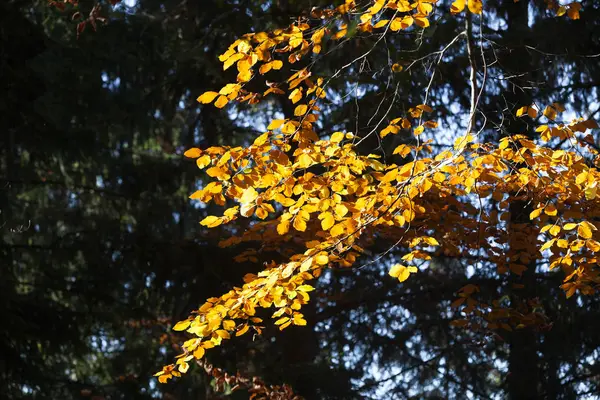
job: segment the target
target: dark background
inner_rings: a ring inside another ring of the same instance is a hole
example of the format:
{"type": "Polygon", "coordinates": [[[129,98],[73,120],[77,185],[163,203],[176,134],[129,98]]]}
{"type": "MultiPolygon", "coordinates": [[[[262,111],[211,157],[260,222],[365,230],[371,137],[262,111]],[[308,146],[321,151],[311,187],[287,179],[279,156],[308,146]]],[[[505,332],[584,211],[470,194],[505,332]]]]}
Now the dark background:
{"type": "MultiPolygon", "coordinates": [[[[0,397],[10,399],[213,399],[222,395],[213,391],[214,381],[200,368],[195,368],[183,379],[159,386],[151,375],[171,360],[184,336],[172,333],[169,328],[210,296],[217,295],[240,283],[244,274],[258,266],[232,261],[239,249],[220,249],[216,242],[227,232],[204,229],[197,223],[211,210],[187,199],[203,177],[193,163],[181,156],[186,147],[246,143],[260,132],[255,115],[267,121],[275,112],[290,113],[289,103],[275,99],[264,105],[222,110],[197,104],[196,97],[234,79],[234,71],[223,72],[217,58],[234,39],[247,32],[284,26],[320,1],[201,0],[187,1],[139,0],[133,9],[120,5],[101,9],[108,20],[94,32],[89,25],[78,40],[70,6],[61,12],[43,0],[5,0],[0,3],[0,329],[0,397]]],[[[289,329],[282,333],[270,328],[261,338],[237,339],[209,353],[208,360],[229,372],[261,377],[271,384],[290,383],[295,391],[309,399],[398,398],[520,398],[505,384],[512,371],[522,370],[531,359],[519,360],[520,351],[501,337],[483,337],[449,326],[454,317],[447,307],[465,281],[465,260],[438,259],[427,272],[401,285],[386,277],[388,258],[356,271],[331,271],[321,281],[318,295],[307,311],[308,327],[289,329]]],[[[526,72],[539,86],[509,106],[526,99],[566,102],[577,113],[593,117],[598,110],[599,59],[579,56],[600,53],[599,4],[585,3],[581,21],[544,17],[543,2],[533,2],[533,8],[489,0],[495,18],[515,28],[511,31],[488,29],[485,34],[503,44],[498,70],[526,72]],[[533,44],[541,51],[562,53],[551,57],[524,51],[523,42],[533,44]]],[[[600,389],[600,310],[595,296],[566,300],[560,288],[561,274],[537,272],[537,292],[553,325],[551,330],[538,333],[534,344],[538,374],[532,382],[541,398],[592,398],[600,389]]],[[[354,97],[328,104],[323,130],[354,129],[356,115],[369,119],[387,78],[375,69],[352,74],[330,88],[342,94],[349,84],[366,85],[358,111],[354,97]]],[[[449,53],[454,63],[443,64],[432,88],[432,102],[445,126],[457,126],[450,106],[468,107],[467,66],[463,47],[449,53]]],[[[418,103],[429,76],[417,73],[397,78],[402,92],[397,108],[418,103]]],[[[356,41],[318,64],[324,76],[368,47],[368,40],[356,41]]],[[[420,55],[439,48],[451,38],[457,24],[446,20],[422,46],[420,55]]],[[[498,79],[481,103],[484,110],[503,110],[507,99],[499,95],[507,83],[498,79]]],[[[484,268],[476,276],[493,294],[507,282],[484,268]]],[[[386,66],[388,51],[374,51],[369,62],[386,66]]],[[[399,55],[415,38],[407,37],[392,43],[399,55]]],[[[82,13],[90,12],[92,1],[80,1],[82,13]]]]}

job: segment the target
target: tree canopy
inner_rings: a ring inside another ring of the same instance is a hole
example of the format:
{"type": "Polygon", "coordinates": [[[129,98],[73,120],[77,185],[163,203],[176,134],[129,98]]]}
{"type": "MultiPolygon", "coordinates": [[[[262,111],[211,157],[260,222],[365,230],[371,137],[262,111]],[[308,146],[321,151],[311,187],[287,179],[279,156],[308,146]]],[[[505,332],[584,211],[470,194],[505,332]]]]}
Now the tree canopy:
{"type": "MultiPolygon", "coordinates": [[[[538,396],[536,358],[531,335],[551,325],[537,294],[536,273],[562,271],[564,278],[560,286],[567,299],[576,294],[593,295],[598,285],[596,219],[599,211],[597,196],[597,146],[589,130],[599,127],[591,117],[566,117],[564,104],[554,101],[551,89],[539,83],[542,55],[552,56],[535,43],[534,23],[554,16],[579,21],[581,4],[546,1],[546,11],[531,12],[529,3],[508,5],[504,16],[493,2],[486,11],[481,1],[456,1],[447,9],[435,0],[357,2],[349,0],[338,6],[312,9],[285,28],[247,34],[233,42],[219,58],[224,70],[237,66],[236,81],[198,96],[198,102],[222,108],[232,102],[259,104],[280,95],[291,103],[281,117],[272,120],[252,143],[244,146],[193,147],[184,153],[213,179],[189,198],[223,206],[224,212],[204,218],[200,224],[209,228],[233,224],[221,247],[255,242],[257,246],[240,252],[237,259],[264,262],[265,270],[244,275],[244,284],[208,300],[187,319],[176,324],[173,329],[195,335],[184,343],[176,364],[169,365],[157,374],[161,383],[188,370],[190,361],[203,358],[206,351],[235,336],[262,332],[267,314],[280,329],[308,324],[302,309],[316,293],[313,282],[329,269],[364,268],[358,260],[366,254],[374,264],[392,253],[388,274],[402,282],[432,270],[439,260],[458,260],[467,264],[463,286],[457,289],[447,311],[457,317],[449,324],[481,336],[503,336],[527,354],[519,355],[521,367],[508,381],[514,396],[538,396]],[[331,119],[346,96],[355,101],[354,127],[332,131],[320,119],[331,119]],[[347,62],[320,70],[320,61],[352,45],[362,49],[347,62]],[[371,94],[377,108],[360,124],[360,101],[371,94]],[[457,70],[464,83],[444,81],[442,63],[457,70]],[[455,94],[465,91],[463,104],[447,100],[450,83],[455,94]],[[447,105],[442,128],[434,107],[441,102],[447,105]],[[429,82],[404,95],[402,83],[429,82]],[[421,49],[436,38],[444,45],[434,51],[421,49]],[[479,281],[498,275],[492,291],[479,281]],[[241,229],[232,223],[242,217],[253,219],[241,229]],[[386,50],[387,60],[370,54],[386,50]],[[275,72],[275,83],[261,78],[275,72]],[[343,82],[333,89],[329,86],[333,80],[343,82]],[[278,73],[288,63],[290,73],[278,73]],[[506,106],[495,109],[501,98],[506,106]],[[275,309],[264,315],[259,309],[275,309]],[[494,28],[506,27],[504,35],[494,28]]],[[[599,55],[566,53],[575,59],[594,58],[599,55]]]]}

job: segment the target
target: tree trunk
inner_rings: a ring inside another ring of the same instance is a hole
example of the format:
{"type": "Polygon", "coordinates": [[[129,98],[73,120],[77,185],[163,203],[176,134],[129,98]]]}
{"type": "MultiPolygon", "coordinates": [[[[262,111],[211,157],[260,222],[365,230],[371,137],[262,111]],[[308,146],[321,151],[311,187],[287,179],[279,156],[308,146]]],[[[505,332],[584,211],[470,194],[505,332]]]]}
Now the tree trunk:
{"type": "MultiPolygon", "coordinates": [[[[525,46],[529,41],[531,34],[529,23],[529,2],[506,3],[507,28],[506,43],[508,50],[501,62],[506,76],[510,76],[505,97],[509,111],[512,115],[507,118],[507,134],[531,134],[531,129],[528,129],[525,118],[516,118],[515,113],[519,107],[533,104],[531,90],[523,88],[534,86],[535,76],[532,57],[525,46]]],[[[524,266],[528,268],[519,276],[516,269],[511,268],[509,281],[511,297],[511,309],[528,314],[530,307],[530,301],[536,297],[536,284],[535,280],[536,268],[536,251],[531,251],[531,246],[535,243],[537,234],[529,218],[533,205],[524,200],[513,202],[509,208],[511,217],[509,227],[510,264],[524,266]],[[521,288],[514,287],[516,284],[525,285],[521,288]]],[[[516,400],[539,398],[539,371],[537,351],[538,344],[536,332],[531,328],[527,327],[522,329],[516,329],[508,335],[509,349],[508,398],[516,400]]]]}

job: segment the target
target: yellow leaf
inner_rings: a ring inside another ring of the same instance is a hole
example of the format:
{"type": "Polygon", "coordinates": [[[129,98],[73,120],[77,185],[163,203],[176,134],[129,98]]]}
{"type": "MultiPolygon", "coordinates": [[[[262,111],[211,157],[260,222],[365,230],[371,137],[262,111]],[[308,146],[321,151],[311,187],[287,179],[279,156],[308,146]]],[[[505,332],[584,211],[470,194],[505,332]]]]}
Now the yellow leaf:
{"type": "Polygon", "coordinates": [[[214,104],[217,108],[223,108],[228,102],[229,101],[226,96],[222,95],[218,97],[218,98],[214,104]]]}
{"type": "Polygon", "coordinates": [[[193,353],[194,358],[199,359],[200,359],[204,356],[205,352],[205,350],[204,348],[199,346],[200,347],[197,347],[193,353]]]}
{"type": "Polygon", "coordinates": [[[297,291],[308,292],[315,290],[311,285],[305,285],[307,284],[303,285],[302,285],[296,288],[297,291]]]}
{"type": "Polygon", "coordinates": [[[401,144],[394,149],[393,154],[398,154],[402,157],[406,157],[411,152],[411,148],[405,144],[401,144]]]}
{"type": "Polygon", "coordinates": [[[277,231],[279,235],[283,235],[287,233],[289,230],[290,225],[290,221],[288,220],[284,220],[286,221],[280,221],[280,222],[277,226],[277,231]]]}
{"type": "Polygon", "coordinates": [[[551,240],[546,242],[540,249],[540,251],[543,251],[549,249],[556,241],[556,239],[551,239],[551,240]]]}
{"type": "Polygon", "coordinates": [[[298,161],[298,165],[302,168],[306,168],[310,167],[313,163],[313,159],[307,154],[306,153],[302,153],[298,158],[297,163],[298,161]]]}
{"type": "Polygon", "coordinates": [[[245,55],[241,53],[238,53],[233,55],[226,60],[223,65],[223,70],[227,70],[229,68],[236,62],[244,57],[245,55]]]}
{"type": "Polygon", "coordinates": [[[483,7],[482,0],[468,0],[468,7],[471,12],[475,14],[481,14],[482,12],[483,7]]]}
{"type": "Polygon", "coordinates": [[[306,230],[307,226],[306,221],[303,219],[298,215],[297,215],[294,220],[293,225],[296,230],[303,232],[306,230]]]}
{"type": "Polygon", "coordinates": [[[593,235],[593,230],[596,230],[596,227],[588,222],[586,221],[582,221],[584,222],[579,223],[578,230],[578,235],[583,238],[586,239],[591,239],[593,235]]]}
{"type": "Polygon", "coordinates": [[[294,113],[294,115],[297,116],[301,116],[305,114],[308,110],[308,106],[306,105],[299,105],[295,108],[294,113]]]}
{"type": "Polygon", "coordinates": [[[543,210],[543,208],[538,208],[530,213],[530,220],[532,220],[540,216],[543,210]]]}
{"type": "Polygon", "coordinates": [[[225,329],[229,331],[233,330],[235,327],[235,322],[232,320],[224,320],[222,323],[224,329],[225,329]]]}
{"type": "Polygon", "coordinates": [[[198,148],[191,148],[184,152],[184,156],[190,158],[196,158],[200,157],[201,153],[201,150],[198,148]]]}
{"type": "Polygon", "coordinates": [[[579,185],[580,185],[588,181],[588,172],[586,171],[584,171],[577,175],[576,179],[576,183],[579,185]]]}
{"type": "Polygon", "coordinates": [[[389,20],[387,19],[383,19],[379,21],[372,27],[376,29],[381,28],[385,26],[389,23],[389,20]]]}
{"type": "Polygon", "coordinates": [[[328,264],[329,260],[329,257],[325,254],[321,254],[316,257],[315,260],[318,265],[324,265],[328,264]]]}
{"type": "Polygon", "coordinates": [[[221,338],[226,339],[230,339],[230,335],[228,331],[221,329],[214,332],[221,338]]]}
{"type": "Polygon", "coordinates": [[[563,229],[567,231],[575,229],[578,225],[574,223],[568,223],[563,226],[563,229]]]}
{"type": "Polygon", "coordinates": [[[397,177],[398,173],[398,169],[393,169],[389,171],[381,178],[380,177],[380,181],[385,183],[393,181],[397,177]]]}
{"type": "Polygon", "coordinates": [[[280,60],[275,60],[271,62],[272,67],[274,70],[278,70],[282,68],[283,64],[284,63],[280,60]]]}
{"type": "Polygon", "coordinates": [[[405,267],[403,265],[399,264],[396,264],[392,266],[389,272],[389,275],[393,277],[397,278],[401,272],[405,267]]]}
{"type": "Polygon", "coordinates": [[[339,236],[345,233],[345,228],[343,223],[338,223],[331,228],[330,233],[333,237],[339,236]]]}
{"type": "Polygon", "coordinates": [[[304,319],[303,319],[301,314],[296,314],[295,316],[294,314],[293,320],[294,324],[298,326],[305,326],[307,323],[308,322],[304,319]]]}
{"type": "Polygon", "coordinates": [[[272,63],[269,62],[262,65],[259,69],[259,73],[262,75],[270,71],[272,67],[272,63]]]}
{"type": "Polygon", "coordinates": [[[274,130],[278,128],[285,123],[285,119],[278,119],[271,121],[271,122],[267,128],[269,130],[274,130]]]}
{"type": "Polygon", "coordinates": [[[222,220],[218,217],[214,216],[207,216],[207,217],[203,219],[200,223],[201,225],[206,226],[209,228],[212,228],[218,226],[222,224],[222,220]]]}
{"type": "Polygon", "coordinates": [[[595,252],[599,252],[600,250],[600,243],[594,240],[591,239],[586,241],[586,247],[592,251],[595,252]]]}
{"type": "Polygon", "coordinates": [[[403,66],[397,63],[394,63],[391,68],[392,72],[397,73],[401,72],[403,70],[403,66]]]}
{"type": "Polygon", "coordinates": [[[457,138],[454,143],[454,149],[458,151],[464,149],[467,145],[473,141],[473,136],[469,134],[469,135],[462,136],[457,138]]]}
{"type": "Polygon", "coordinates": [[[548,106],[544,109],[543,114],[545,116],[551,120],[555,120],[557,116],[557,112],[553,107],[549,106],[548,106]]]}
{"type": "Polygon", "coordinates": [[[182,362],[179,366],[178,368],[181,373],[186,373],[189,369],[189,364],[185,362],[182,362]]]}
{"type": "Polygon", "coordinates": [[[251,80],[252,76],[252,71],[249,69],[245,69],[241,71],[240,71],[238,75],[237,76],[237,81],[240,82],[247,82],[251,80]]]}
{"type": "Polygon", "coordinates": [[[456,14],[459,13],[463,11],[465,7],[466,0],[457,0],[452,3],[451,8],[450,10],[452,14],[456,14]]]}
{"type": "Polygon", "coordinates": [[[298,102],[302,97],[302,89],[300,88],[296,88],[290,93],[289,98],[290,99],[291,99],[294,104],[298,102]]]}
{"type": "Polygon", "coordinates": [[[435,238],[431,237],[426,237],[422,240],[424,240],[424,242],[432,246],[439,246],[439,243],[435,238]]]}
{"type": "Polygon", "coordinates": [[[236,332],[235,336],[240,336],[246,333],[249,329],[250,328],[248,324],[244,324],[244,326],[236,332]]]}
{"type": "Polygon", "coordinates": [[[557,215],[557,211],[556,207],[552,204],[550,204],[544,209],[544,213],[550,216],[555,216],[557,215]]]}
{"type": "Polygon", "coordinates": [[[555,225],[550,228],[549,233],[553,236],[557,236],[560,232],[561,231],[561,227],[557,225],[555,225]]]}
{"type": "Polygon", "coordinates": [[[337,132],[333,133],[330,139],[330,142],[335,143],[337,143],[341,142],[344,138],[344,133],[342,132],[337,132]]]}
{"type": "Polygon", "coordinates": [[[421,134],[422,132],[423,134],[424,129],[423,125],[421,125],[417,127],[414,130],[414,135],[417,136],[421,134]]]}
{"type": "Polygon", "coordinates": [[[234,93],[238,92],[241,86],[239,84],[235,83],[229,83],[224,86],[219,92],[219,94],[226,96],[231,94],[234,93]]]}
{"type": "Polygon", "coordinates": [[[200,157],[196,160],[196,161],[198,168],[202,169],[209,165],[211,161],[211,157],[209,155],[205,155],[200,157]]]}
{"type": "Polygon", "coordinates": [[[391,23],[389,28],[390,30],[395,32],[401,29],[402,27],[402,20],[399,18],[394,18],[391,23]]]}
{"type": "Polygon", "coordinates": [[[184,320],[186,321],[181,321],[176,324],[173,328],[173,330],[178,331],[182,331],[188,328],[191,323],[191,320],[184,320]]]}
{"type": "MultiPolygon", "coordinates": [[[[402,29],[406,29],[411,26],[412,26],[413,22],[415,22],[415,20],[412,16],[408,15],[402,18],[402,29]]],[[[427,23],[428,25],[428,20],[427,23]]]]}
{"type": "Polygon", "coordinates": [[[197,98],[197,101],[203,104],[211,103],[219,93],[213,91],[209,91],[202,94],[202,95],[197,98]]]}
{"type": "Polygon", "coordinates": [[[321,225],[322,229],[326,231],[330,229],[334,224],[335,223],[335,219],[332,213],[330,212],[324,212],[319,215],[319,219],[321,219],[321,225]]]}
{"type": "Polygon", "coordinates": [[[340,218],[344,217],[348,212],[349,211],[347,207],[342,204],[337,204],[334,209],[334,212],[337,217],[340,218]]]}
{"type": "Polygon", "coordinates": [[[249,188],[245,189],[242,195],[239,200],[240,202],[245,204],[253,202],[258,196],[258,192],[252,187],[247,187],[249,188]]]}
{"type": "Polygon", "coordinates": [[[397,277],[400,282],[403,282],[409,278],[411,272],[415,272],[417,271],[416,267],[406,267],[400,264],[393,265],[389,272],[389,275],[393,277],[397,277]]]}
{"type": "Polygon", "coordinates": [[[433,112],[433,108],[428,105],[422,104],[418,105],[417,104],[416,108],[425,112],[429,113],[433,112]]]}
{"type": "Polygon", "coordinates": [[[253,143],[255,146],[260,146],[266,143],[267,140],[269,135],[269,132],[267,132],[261,135],[257,138],[255,140],[253,143]]]}
{"type": "MultiPolygon", "coordinates": [[[[429,20],[427,18],[418,16],[415,16],[414,18],[414,22],[419,26],[423,28],[426,28],[430,26],[429,20]]],[[[401,281],[402,283],[402,280],[401,281]]]]}

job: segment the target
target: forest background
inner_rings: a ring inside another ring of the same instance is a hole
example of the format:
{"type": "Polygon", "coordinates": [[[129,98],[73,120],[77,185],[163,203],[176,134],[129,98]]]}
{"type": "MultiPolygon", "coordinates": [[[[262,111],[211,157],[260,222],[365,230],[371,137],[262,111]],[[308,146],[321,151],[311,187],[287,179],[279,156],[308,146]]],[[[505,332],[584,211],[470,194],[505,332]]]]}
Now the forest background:
{"type": "MultiPolygon", "coordinates": [[[[234,261],[240,250],[217,246],[224,232],[197,224],[217,209],[188,199],[205,178],[183,154],[186,148],[250,144],[276,116],[292,117],[295,111],[285,96],[259,105],[239,105],[221,109],[197,103],[196,97],[236,79],[234,71],[223,72],[218,56],[243,33],[284,27],[313,7],[330,5],[323,1],[165,1],[147,0],[103,5],[97,30],[76,27],[93,10],[94,2],[79,1],[80,16],[71,17],[76,9],[49,7],[47,0],[8,0],[0,5],[2,116],[0,192],[1,229],[0,310],[0,391],[10,398],[54,399],[247,398],[245,391],[230,394],[230,386],[202,368],[192,368],[186,378],[161,386],[152,375],[175,355],[186,335],[173,333],[170,328],[210,296],[218,296],[240,282],[247,271],[258,271],[253,260],[234,261]]],[[[520,398],[522,389],[510,384],[510,376],[525,376],[540,398],[589,399],[600,391],[598,304],[596,296],[566,296],[560,288],[564,275],[540,270],[533,278],[548,326],[536,333],[534,342],[511,341],[509,332],[486,336],[451,324],[457,317],[450,305],[468,277],[493,291],[507,281],[482,267],[476,274],[465,260],[438,257],[426,272],[401,283],[386,274],[397,254],[389,251],[384,258],[364,257],[358,270],[330,270],[318,284],[318,299],[303,309],[309,325],[283,330],[269,326],[261,336],[241,338],[211,351],[208,360],[228,373],[256,376],[270,384],[288,383],[295,392],[309,399],[396,398],[520,398]]],[[[495,19],[485,37],[497,44],[501,68],[528,89],[506,99],[508,79],[491,79],[489,95],[481,102],[482,111],[503,110],[512,134],[524,129],[522,119],[512,118],[520,105],[564,103],[573,116],[598,117],[600,75],[600,4],[582,1],[581,19],[563,18],[547,13],[545,2],[488,1],[495,19]]],[[[392,75],[402,98],[391,102],[400,108],[423,103],[423,88],[430,86],[430,98],[443,131],[464,130],[468,120],[454,117],[469,106],[469,60],[463,44],[449,50],[443,64],[428,56],[447,46],[462,19],[447,17],[451,2],[441,2],[438,22],[420,40],[419,49],[407,59],[420,60],[418,72],[392,75]]],[[[390,62],[386,47],[372,51],[353,80],[333,81],[330,90],[337,95],[324,112],[323,131],[358,131],[357,120],[366,121],[373,115],[390,77],[376,71],[390,62]]],[[[360,56],[374,42],[354,42],[317,65],[323,75],[360,56]]],[[[416,38],[397,36],[397,48],[410,48],[416,38]]],[[[371,248],[373,256],[386,251],[387,245],[371,248]]],[[[493,126],[484,134],[495,140],[493,126]]]]}

